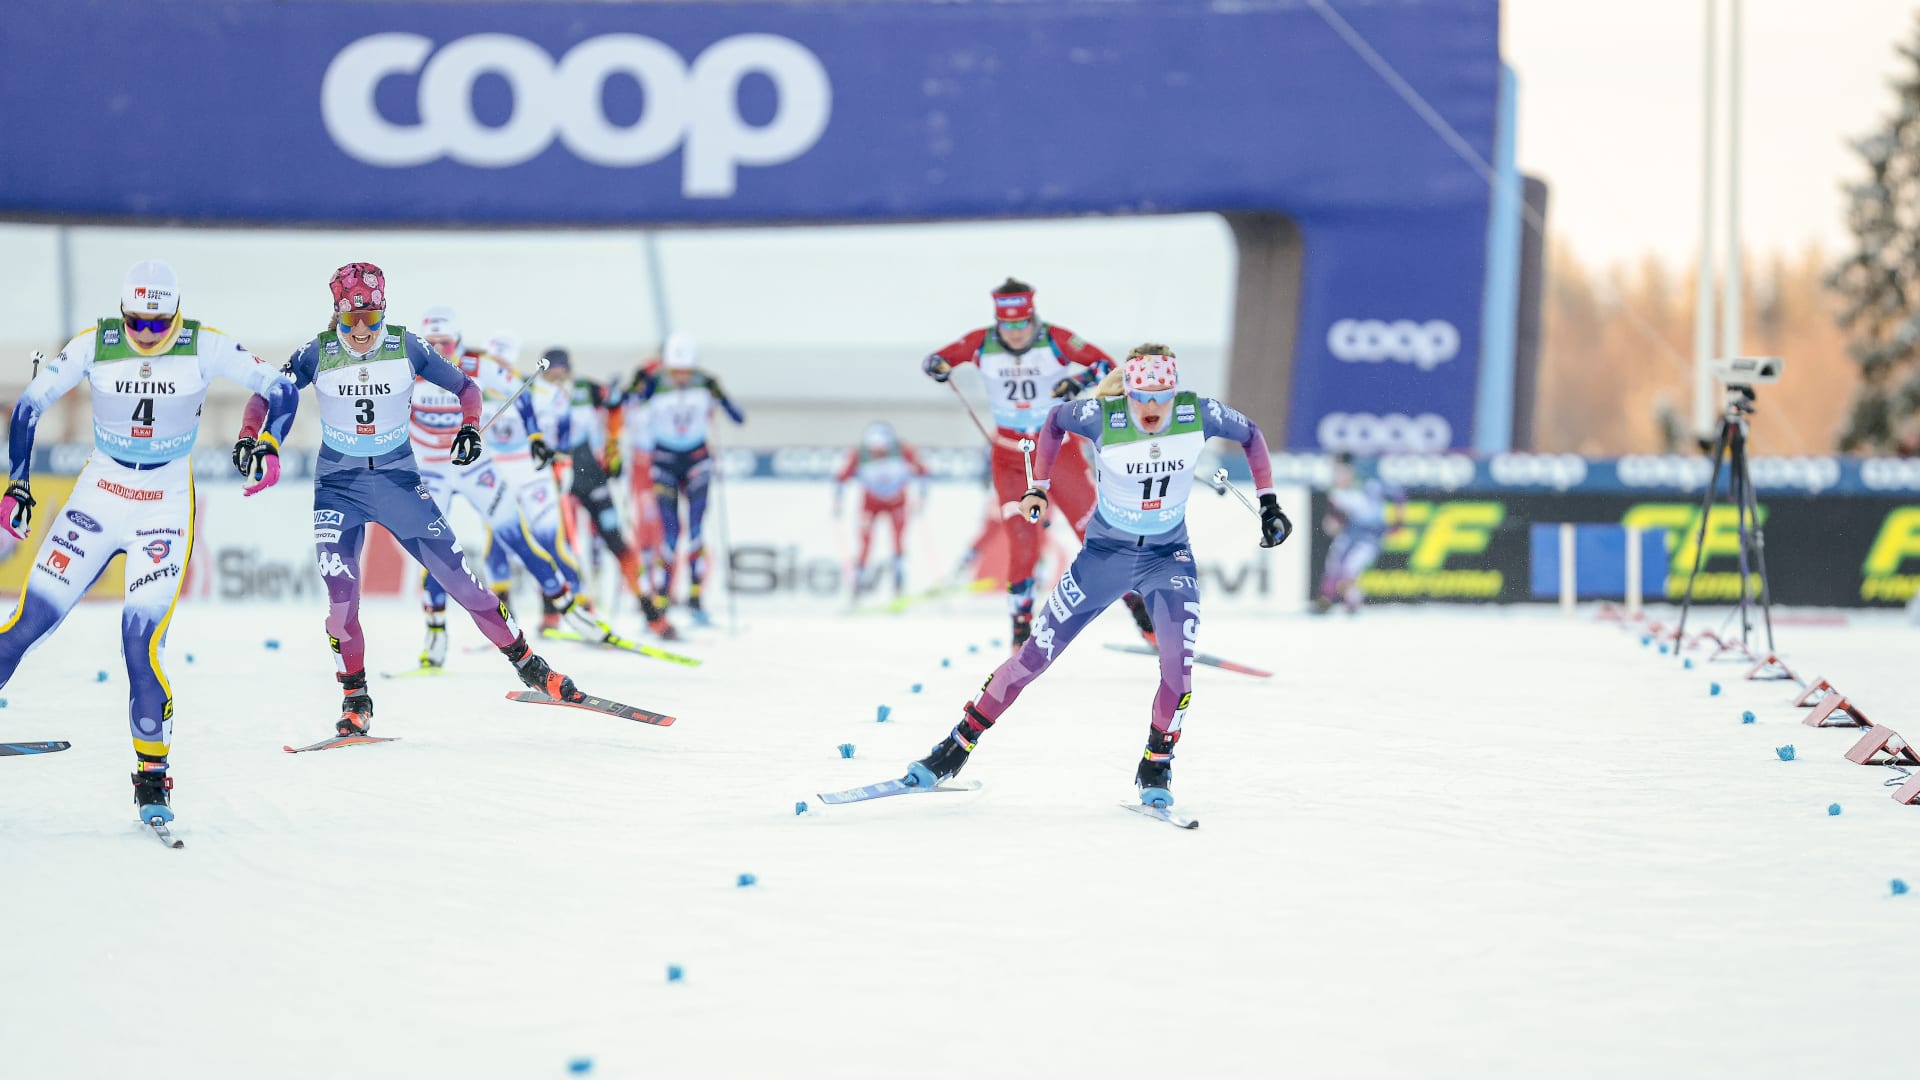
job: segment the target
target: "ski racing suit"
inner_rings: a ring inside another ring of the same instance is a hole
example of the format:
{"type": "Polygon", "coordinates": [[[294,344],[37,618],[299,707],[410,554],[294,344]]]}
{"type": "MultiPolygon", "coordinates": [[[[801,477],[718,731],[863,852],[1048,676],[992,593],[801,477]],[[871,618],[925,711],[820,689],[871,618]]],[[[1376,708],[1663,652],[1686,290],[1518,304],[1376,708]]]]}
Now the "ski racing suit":
{"type": "MultiPolygon", "coordinates": [[[[893,541],[892,579],[896,596],[904,589],[904,534],[907,521],[909,480],[920,478],[923,501],[928,471],[910,444],[897,442],[883,452],[866,444],[853,449],[836,477],[839,485],[857,479],[863,492],[858,528],[860,537],[854,576],[854,595],[860,592],[876,523],[884,515],[890,523],[893,541]]],[[[836,513],[838,505],[838,492],[836,488],[836,513]]]]}
{"type": "Polygon", "coordinates": [[[107,318],[70,340],[57,357],[37,371],[13,411],[9,440],[12,480],[28,481],[37,421],[57,400],[84,380],[90,385],[95,447],[61,512],[46,514],[38,556],[26,575],[15,611],[0,629],[0,688],[10,680],[25,655],[54,631],[117,554],[126,556],[121,642],[129,679],[130,728],[135,752],[145,771],[164,772],[171,742],[175,701],[161,662],[168,628],[193,549],[196,502],[190,454],[198,435],[203,404],[211,379],[221,376],[264,398],[264,435],[275,451],[293,421],[298,396],[292,383],[231,338],[193,320],[180,320],[173,340],[149,355],[134,347],[120,318],[107,318]]]}
{"type": "Polygon", "coordinates": [[[420,470],[408,435],[417,378],[458,398],[460,426],[479,424],[482,399],[480,388],[424,341],[398,325],[388,325],[368,355],[354,355],[334,329],[326,330],[295,353],[284,368],[298,387],[316,387],[323,444],[318,454],[314,499],[314,538],[319,566],[329,595],[328,631],[342,687],[364,686],[365,644],[358,615],[361,597],[359,561],[368,524],[379,523],[467,610],[486,639],[504,651],[521,640],[520,628],[502,603],[475,575],[420,470]]]}
{"type": "MultiPolygon", "coordinates": [[[[1069,364],[1084,367],[1075,380],[1084,389],[1112,369],[1112,361],[1102,350],[1062,326],[1038,322],[1031,345],[1017,352],[1004,343],[996,327],[976,329],[931,355],[952,367],[975,363],[981,372],[997,431],[992,443],[991,474],[1010,542],[1007,572],[1009,613],[1017,620],[1032,608],[1033,577],[1042,544],[1041,525],[1028,522],[1017,508],[1026,488],[1025,460],[1017,444],[1038,434],[1055,404],[1047,397],[1063,378],[1076,377],[1069,364]]],[[[1078,537],[1083,537],[1095,503],[1090,469],[1080,442],[1075,438],[1055,468],[1052,501],[1078,537]]]]}
{"type": "Polygon", "coordinates": [[[1356,610],[1362,597],[1358,584],[1361,576],[1378,558],[1384,537],[1389,528],[1387,508],[1389,501],[1404,501],[1404,493],[1388,486],[1377,478],[1369,477],[1349,485],[1332,487],[1328,492],[1330,515],[1340,521],[1340,530],[1333,540],[1326,558],[1318,597],[1324,607],[1343,599],[1349,611],[1356,610]]]}
{"type": "MultiPolygon", "coordinates": [[[[504,602],[510,587],[509,552],[533,575],[543,596],[552,600],[572,587],[559,559],[545,546],[529,515],[531,476],[529,432],[534,422],[533,403],[523,394],[487,429],[482,456],[468,467],[454,466],[450,459],[452,441],[464,421],[462,395],[422,377],[415,377],[409,420],[409,435],[420,473],[442,515],[450,510],[455,495],[465,499],[488,525],[489,539],[484,562],[493,592],[504,602]],[[515,457],[513,469],[498,456],[503,450],[515,457]]],[[[466,350],[459,357],[459,370],[480,389],[483,411],[487,397],[493,397],[497,412],[520,384],[503,365],[478,351],[466,350]]],[[[445,614],[448,592],[435,575],[426,573],[424,601],[430,624],[445,614]]],[[[557,508],[550,521],[557,528],[557,508]]]]}
{"type": "Polygon", "coordinates": [[[1036,486],[1044,484],[1068,434],[1084,437],[1096,446],[1097,506],[1081,552],[1035,614],[1030,640],[992,673],[977,696],[968,704],[956,733],[970,746],[1102,611],[1129,590],[1140,592],[1155,626],[1160,680],[1151,705],[1151,727],[1170,744],[1177,740],[1191,699],[1191,674],[1200,610],[1197,576],[1185,525],[1186,508],[1202,447],[1208,438],[1223,437],[1243,446],[1260,495],[1273,492],[1270,455],[1262,432],[1250,419],[1216,400],[1181,391],[1163,432],[1151,435],[1136,428],[1124,397],[1075,401],[1053,409],[1041,431],[1034,463],[1036,486]]]}
{"type": "Polygon", "coordinates": [[[661,548],[654,565],[654,591],[663,598],[670,595],[681,535],[679,505],[683,494],[687,504],[686,544],[688,552],[689,606],[698,610],[707,567],[703,531],[713,464],[708,444],[711,415],[717,405],[737,424],[744,423],[744,414],[726,395],[715,378],[705,371],[693,370],[683,385],[664,372],[643,378],[637,394],[646,405],[651,449],[653,491],[659,508],[663,532],[661,548]]]}

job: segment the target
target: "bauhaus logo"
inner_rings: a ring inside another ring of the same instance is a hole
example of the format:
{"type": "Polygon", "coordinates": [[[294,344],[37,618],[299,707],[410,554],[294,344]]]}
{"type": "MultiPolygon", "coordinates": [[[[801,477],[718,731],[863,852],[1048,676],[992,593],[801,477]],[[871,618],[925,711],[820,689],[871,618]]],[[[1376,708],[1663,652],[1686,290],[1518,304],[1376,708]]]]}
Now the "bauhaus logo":
{"type": "Polygon", "coordinates": [[[1404,319],[1395,321],[1343,319],[1331,325],[1327,337],[1328,349],[1341,361],[1377,363],[1388,360],[1415,365],[1425,372],[1457,357],[1461,344],[1459,330],[1448,321],[1436,319],[1420,323],[1404,319]]]}
{"type": "Polygon", "coordinates": [[[786,37],[749,33],[725,38],[702,51],[689,66],[676,51],[655,39],[633,34],[608,34],[581,41],[556,62],[543,48],[517,36],[491,33],[462,37],[437,50],[427,36],[398,32],[371,35],[346,46],[329,64],[320,90],[324,126],[340,149],[362,163],[389,168],[413,167],[444,158],[478,168],[506,168],[529,161],[548,149],[556,138],[575,158],[611,169],[646,165],[684,147],[682,193],[689,198],[725,198],[735,193],[739,167],[781,164],[807,152],[825,132],[831,114],[831,88],[825,68],[809,50],[786,37]],[[375,104],[375,90],[385,79],[417,76],[418,122],[390,120],[375,104]],[[628,77],[641,87],[645,107],[636,121],[622,126],[607,117],[602,105],[603,87],[614,76],[628,77]],[[472,109],[474,83],[489,74],[507,82],[513,105],[504,124],[483,124],[472,109]],[[764,124],[752,125],[738,112],[738,89],[749,75],[763,75],[774,87],[774,114],[764,124]]]}

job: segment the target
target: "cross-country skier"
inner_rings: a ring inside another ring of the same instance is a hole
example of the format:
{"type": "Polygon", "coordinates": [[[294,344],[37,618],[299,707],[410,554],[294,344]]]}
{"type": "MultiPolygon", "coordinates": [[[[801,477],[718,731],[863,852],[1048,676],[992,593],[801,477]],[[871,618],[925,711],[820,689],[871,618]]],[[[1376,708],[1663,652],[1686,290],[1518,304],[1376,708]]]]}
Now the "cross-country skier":
{"type": "Polygon", "coordinates": [[[289,379],[211,326],[183,318],[176,275],[164,261],[141,261],[127,271],[120,299],[120,313],[73,337],[50,364],[35,354],[36,372],[13,411],[9,439],[11,481],[0,501],[0,527],[17,540],[28,536],[35,506],[29,475],[37,422],[60,396],[86,380],[90,386],[95,446],[61,514],[54,516],[22,586],[15,612],[0,630],[0,687],[10,680],[25,654],[55,629],[116,555],[126,554],[121,643],[130,682],[130,726],[138,770],[131,775],[141,821],[171,821],[169,759],[175,702],[160,657],[193,544],[195,501],[189,453],[195,444],[208,385],[215,376],[229,379],[262,396],[264,433],[242,443],[254,447],[248,496],[279,480],[278,448],[293,419],[298,397],[289,379]]]}
{"type": "MultiPolygon", "coordinates": [[[[480,388],[418,336],[386,321],[386,277],[376,265],[357,261],[337,269],[330,280],[333,317],[329,327],[295,353],[284,367],[297,387],[315,386],[323,444],[318,454],[314,498],[314,534],[317,558],[331,602],[327,625],[344,700],[335,731],[344,738],[368,733],[373,717],[360,619],[360,555],[369,523],[380,524],[441,583],[512,665],[523,683],[559,702],[585,701],[569,677],[555,671],[531,649],[515,621],[490,590],[475,577],[452,530],[423,479],[407,432],[416,377],[459,397],[461,421],[448,445],[452,465],[469,466],[482,456],[480,388]]],[[[251,458],[237,446],[236,461],[245,472],[251,458]]],[[[249,403],[249,426],[261,400],[249,403]]]]}
{"type": "Polygon", "coordinates": [[[680,534],[679,500],[685,496],[689,586],[687,605],[697,625],[711,623],[702,605],[702,590],[706,575],[706,552],[703,535],[712,465],[708,440],[711,415],[715,407],[722,408],[735,424],[744,424],[744,413],[726,396],[715,376],[697,367],[696,344],[687,334],[676,332],[669,335],[662,347],[662,373],[642,379],[637,393],[646,406],[651,448],[653,488],[662,519],[663,535],[660,556],[656,558],[654,591],[664,600],[670,598],[680,534]]]}
{"type": "MultiPolygon", "coordinates": [[[[568,588],[575,593],[584,611],[592,611],[590,602],[582,589],[578,563],[570,547],[560,535],[561,507],[551,465],[557,454],[545,437],[551,427],[539,414],[538,391],[552,385],[536,379],[521,390],[526,375],[519,369],[520,341],[514,334],[494,334],[479,353],[476,366],[489,371],[492,378],[475,377],[483,389],[483,410],[496,419],[482,431],[490,459],[510,484],[520,508],[520,517],[535,545],[552,556],[568,588]]],[[[508,546],[490,543],[486,557],[488,578],[495,583],[507,580],[512,572],[508,546]]],[[[543,597],[542,635],[556,631],[567,616],[543,597]]],[[[461,349],[462,365],[465,370],[469,350],[461,349]]]]}
{"type": "Polygon", "coordinates": [[[1333,459],[1333,481],[1328,492],[1329,510],[1321,526],[1334,537],[1326,558],[1314,609],[1316,614],[1326,614],[1335,602],[1342,602],[1350,615],[1357,612],[1363,597],[1358,580],[1377,561],[1385,535],[1396,522],[1404,508],[1405,491],[1387,484],[1357,465],[1351,453],[1342,452],[1333,459]]]}
{"type": "MultiPolygon", "coordinates": [[[[421,475],[442,515],[450,511],[455,495],[467,501],[487,524],[489,535],[485,564],[498,603],[507,607],[511,567],[505,560],[507,551],[533,575],[543,597],[543,628],[565,619],[574,631],[593,641],[606,640],[613,632],[595,617],[575,593],[578,579],[548,545],[556,542],[558,512],[549,499],[547,519],[538,518],[545,489],[537,484],[531,459],[552,457],[536,428],[532,400],[518,392],[520,383],[509,368],[481,350],[463,348],[456,312],[447,306],[429,308],[419,324],[421,339],[480,387],[483,410],[490,399],[498,415],[484,434],[492,441],[471,464],[455,464],[451,459],[452,443],[465,418],[462,396],[417,376],[410,411],[410,435],[421,475]]],[[[425,577],[426,644],[419,659],[422,669],[444,669],[448,648],[446,625],[447,588],[430,572],[425,577]]]]}
{"type": "MultiPolygon", "coordinates": [[[[955,366],[975,363],[985,384],[997,432],[990,440],[992,483],[1007,523],[1009,550],[1006,578],[1014,649],[1018,649],[1029,637],[1033,608],[1034,571],[1042,547],[1041,524],[1027,521],[1016,509],[1025,487],[1024,465],[1018,442],[1039,432],[1056,401],[1066,401],[1099,381],[1114,365],[1104,352],[1067,328],[1037,320],[1033,286],[1010,277],[993,291],[995,325],[975,330],[924,358],[923,371],[937,382],[947,383],[955,366]]],[[[1091,470],[1079,440],[1069,439],[1069,450],[1056,465],[1054,499],[1077,536],[1083,536],[1094,504],[1091,470]]],[[[1129,594],[1127,602],[1142,633],[1151,635],[1151,623],[1138,598],[1129,594]]]]}
{"type": "MultiPolygon", "coordinates": [[[[592,379],[573,376],[569,351],[554,347],[543,354],[549,365],[541,378],[565,393],[552,426],[556,444],[567,457],[571,472],[570,494],[586,508],[596,534],[618,562],[629,589],[635,594],[650,630],[663,639],[672,640],[679,636],[666,617],[664,598],[657,599],[650,593],[639,557],[622,534],[619,512],[614,503],[609,478],[621,473],[620,398],[592,379]],[[606,454],[604,466],[599,455],[606,454]]],[[[583,542],[578,553],[584,559],[591,549],[583,542]]]]}
{"type": "Polygon", "coordinates": [[[891,575],[894,596],[899,597],[904,592],[904,538],[909,506],[908,482],[915,477],[920,480],[920,501],[924,506],[928,471],[911,445],[899,440],[890,424],[881,421],[870,424],[835,478],[834,515],[840,516],[845,484],[857,479],[862,491],[858,551],[853,578],[853,597],[856,602],[863,589],[875,525],[883,515],[890,521],[893,543],[891,575]]]}
{"type": "Polygon", "coordinates": [[[1143,344],[1099,388],[1099,398],[1070,403],[1048,414],[1033,461],[1033,484],[1021,500],[1020,511],[1030,519],[1046,511],[1051,474],[1066,434],[1081,435],[1096,444],[1098,504],[1084,547],[1035,616],[1029,641],[991,674],[979,693],[964,706],[961,722],[928,756],[911,765],[905,780],[910,786],[930,786],[959,772],[982,736],[1088,624],[1129,589],[1142,593],[1157,634],[1160,682],[1152,701],[1150,733],[1134,779],[1144,805],[1171,806],[1171,761],[1190,702],[1192,653],[1200,614],[1198,584],[1184,518],[1201,449],[1208,438],[1224,437],[1242,445],[1258,488],[1262,546],[1277,546],[1292,529],[1273,492],[1269,451],[1259,427],[1219,401],[1179,390],[1176,358],[1165,345],[1143,344]]]}

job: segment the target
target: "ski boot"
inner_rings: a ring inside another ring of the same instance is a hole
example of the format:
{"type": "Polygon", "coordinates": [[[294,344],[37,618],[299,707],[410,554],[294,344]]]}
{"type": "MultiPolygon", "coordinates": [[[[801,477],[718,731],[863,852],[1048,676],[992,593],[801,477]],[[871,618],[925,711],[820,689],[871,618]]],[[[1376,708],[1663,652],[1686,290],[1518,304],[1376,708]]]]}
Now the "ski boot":
{"type": "Polygon", "coordinates": [[[687,603],[691,618],[695,626],[702,627],[712,627],[711,617],[705,611],[698,586],[695,586],[692,590],[687,603]]]}
{"type": "Polygon", "coordinates": [[[643,616],[650,631],[664,641],[675,641],[679,639],[679,634],[672,624],[667,620],[664,606],[655,598],[641,592],[638,597],[643,616]]]}
{"type": "Polygon", "coordinates": [[[546,637],[561,629],[561,603],[568,595],[565,591],[558,597],[541,597],[542,612],[539,630],[541,636],[546,637]]]}
{"type": "Polygon", "coordinates": [[[141,761],[139,771],[132,772],[133,795],[141,821],[145,823],[157,818],[164,822],[173,822],[174,815],[169,806],[172,781],[165,762],[155,762],[141,761]]]}
{"type": "Polygon", "coordinates": [[[963,768],[982,735],[994,723],[979,712],[973,703],[969,702],[964,708],[963,719],[927,756],[912,763],[903,779],[909,787],[931,787],[956,775],[963,768]]]}
{"type": "Polygon", "coordinates": [[[1020,649],[1029,639],[1031,635],[1032,614],[1030,609],[1016,612],[1011,616],[1012,632],[1011,630],[1012,652],[1017,653],[1020,649]]]}
{"type": "Polygon", "coordinates": [[[1136,592],[1128,592],[1123,595],[1123,601],[1131,614],[1138,629],[1147,644],[1157,648],[1157,639],[1152,620],[1142,596],[1136,592]]]}
{"type": "Polygon", "coordinates": [[[445,610],[427,612],[427,638],[419,659],[420,667],[424,669],[444,669],[448,652],[448,641],[445,610]]]}
{"type": "MultiPolygon", "coordinates": [[[[365,671],[336,676],[343,689],[342,713],[336,724],[336,734],[343,737],[369,734],[373,714],[373,703],[368,692],[365,671]]],[[[444,629],[441,633],[442,648],[444,649],[444,629]]]]}
{"type": "Polygon", "coordinates": [[[570,677],[553,671],[544,659],[532,651],[523,634],[513,643],[500,649],[513,665],[523,684],[558,701],[577,702],[584,700],[586,695],[578,691],[570,677]]]}
{"type": "MultiPolygon", "coordinates": [[[[617,636],[611,627],[599,619],[585,599],[573,593],[563,592],[560,596],[546,601],[551,609],[552,629],[559,629],[562,624],[585,640],[604,644],[617,636]]],[[[543,615],[543,633],[550,628],[543,615]]]]}
{"type": "Polygon", "coordinates": [[[1178,739],[1178,733],[1165,733],[1153,728],[1150,734],[1144,754],[1136,769],[1135,784],[1144,805],[1162,808],[1170,807],[1173,803],[1171,792],[1171,763],[1173,759],[1173,748],[1178,739]]]}

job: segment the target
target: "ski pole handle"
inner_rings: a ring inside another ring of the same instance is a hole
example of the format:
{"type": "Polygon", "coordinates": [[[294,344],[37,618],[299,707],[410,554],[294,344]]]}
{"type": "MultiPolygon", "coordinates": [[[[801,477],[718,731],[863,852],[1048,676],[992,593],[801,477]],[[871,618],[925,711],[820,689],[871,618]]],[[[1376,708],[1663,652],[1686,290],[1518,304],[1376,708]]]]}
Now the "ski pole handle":
{"type": "MultiPolygon", "coordinates": [[[[1022,454],[1027,488],[1030,493],[1037,490],[1033,473],[1032,454],[1036,444],[1029,438],[1023,438],[1018,442],[1018,447],[1022,454]]],[[[1028,521],[1038,523],[1045,510],[1033,510],[1026,514],[1028,521]]]]}
{"type": "Polygon", "coordinates": [[[495,420],[517,401],[519,397],[528,390],[532,382],[548,369],[549,361],[543,356],[536,361],[536,370],[524,380],[514,394],[507,399],[493,415],[482,424],[479,430],[483,433],[490,428],[495,420]]]}

